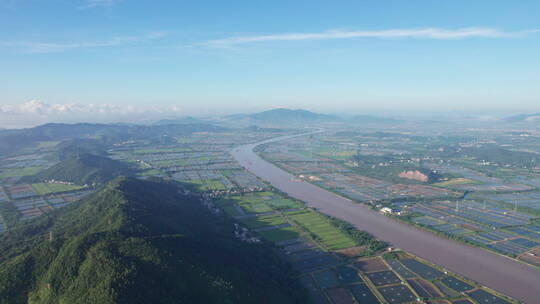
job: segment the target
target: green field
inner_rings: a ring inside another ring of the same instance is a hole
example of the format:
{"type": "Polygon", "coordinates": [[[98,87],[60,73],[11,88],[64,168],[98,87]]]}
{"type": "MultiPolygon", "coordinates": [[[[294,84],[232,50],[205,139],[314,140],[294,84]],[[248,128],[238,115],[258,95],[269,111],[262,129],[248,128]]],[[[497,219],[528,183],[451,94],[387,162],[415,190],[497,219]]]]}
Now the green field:
{"type": "MultiPolygon", "coordinates": [[[[240,215],[234,206],[240,206],[245,213],[255,214],[271,212],[277,209],[288,209],[302,207],[294,201],[287,199],[283,199],[271,192],[260,192],[258,193],[254,193],[243,195],[238,195],[219,199],[214,203],[221,207],[225,212],[231,216],[236,216],[240,215]]],[[[247,220],[246,225],[254,225],[249,228],[255,228],[270,225],[277,225],[285,223],[285,220],[274,223],[270,223],[263,225],[248,221],[247,220]]],[[[272,216],[264,217],[259,217],[258,220],[265,220],[268,218],[277,217],[274,215],[272,216]]],[[[278,215],[277,218],[281,218],[278,215]]]]}
{"type": "Polygon", "coordinates": [[[218,200],[214,201],[214,204],[221,207],[233,205],[235,202],[235,200],[229,197],[225,197],[227,198],[221,198],[218,200]]]}
{"type": "Polygon", "coordinates": [[[433,184],[434,186],[445,187],[449,187],[467,184],[481,184],[481,182],[479,181],[463,178],[456,178],[443,182],[441,182],[433,184]]]}
{"type": "Polygon", "coordinates": [[[53,193],[64,192],[79,190],[85,187],[74,185],[57,184],[51,183],[36,183],[38,184],[33,184],[31,185],[39,195],[45,195],[53,193]]]}
{"type": "Polygon", "coordinates": [[[281,216],[279,215],[271,215],[269,216],[262,216],[254,218],[248,218],[239,220],[242,224],[251,229],[265,227],[270,226],[274,226],[284,224],[288,222],[281,216]]]}
{"type": "Polygon", "coordinates": [[[226,188],[220,180],[206,180],[206,186],[208,190],[226,190],[226,188]]]}
{"type": "Polygon", "coordinates": [[[133,150],[133,153],[136,154],[146,154],[165,153],[186,152],[187,152],[192,150],[188,148],[165,148],[157,149],[153,148],[149,148],[147,149],[137,149],[133,150]]]}
{"type": "Polygon", "coordinates": [[[238,216],[241,215],[235,207],[236,206],[229,206],[231,205],[222,207],[223,211],[228,215],[232,217],[238,216]]]}
{"type": "Polygon", "coordinates": [[[338,250],[353,247],[359,245],[356,241],[330,223],[323,217],[314,212],[306,211],[307,212],[293,214],[287,216],[292,220],[312,234],[319,241],[330,250],[338,250]]]}
{"type": "Polygon", "coordinates": [[[274,210],[271,208],[266,204],[261,202],[262,203],[247,202],[243,202],[239,204],[247,213],[261,213],[270,212],[274,210]]]}
{"type": "Polygon", "coordinates": [[[39,142],[38,143],[38,148],[50,148],[54,147],[60,143],[59,141],[41,141],[39,142]]]}
{"type": "Polygon", "coordinates": [[[332,148],[328,147],[315,147],[312,151],[306,150],[292,150],[289,152],[293,152],[307,157],[320,156],[337,160],[346,160],[357,154],[356,153],[356,150],[336,150],[332,148]]]}
{"type": "Polygon", "coordinates": [[[302,205],[295,201],[288,199],[284,199],[281,198],[277,199],[272,199],[267,201],[267,204],[271,206],[272,208],[277,209],[291,209],[298,208],[302,207],[302,205]]]}
{"type": "Polygon", "coordinates": [[[251,196],[256,196],[262,198],[268,197],[269,198],[280,198],[280,196],[279,196],[274,193],[267,191],[263,191],[265,192],[258,192],[251,196]]]}
{"type": "Polygon", "coordinates": [[[28,167],[26,168],[10,169],[4,170],[0,170],[0,178],[19,177],[27,176],[36,174],[37,173],[43,168],[41,167],[28,167]]]}
{"type": "Polygon", "coordinates": [[[159,170],[155,169],[149,169],[151,170],[146,170],[141,173],[141,176],[157,176],[162,174],[163,173],[159,170]]]}
{"type": "Polygon", "coordinates": [[[265,202],[267,202],[263,197],[271,197],[275,195],[269,192],[260,192],[262,193],[249,194],[242,196],[233,196],[226,199],[218,200],[217,204],[221,206],[234,203],[240,206],[244,209],[246,213],[259,213],[270,212],[274,210],[265,202]]]}
{"type": "Polygon", "coordinates": [[[204,191],[220,190],[224,190],[227,188],[218,180],[188,180],[190,181],[185,181],[185,183],[193,185],[197,190],[204,191]]]}
{"type": "MultiPolygon", "coordinates": [[[[327,219],[313,211],[298,210],[296,211],[290,211],[279,214],[269,215],[252,218],[241,219],[240,222],[248,228],[253,229],[284,224],[288,222],[287,219],[293,220],[294,226],[266,231],[257,232],[259,235],[269,241],[273,242],[295,238],[305,233],[304,230],[310,233],[313,237],[327,248],[331,250],[336,250],[358,246],[358,243],[344,232],[332,225],[327,219]]],[[[219,206],[230,216],[236,216],[240,215],[234,206],[239,206],[247,213],[261,213],[270,212],[276,209],[285,209],[302,208],[301,204],[293,200],[281,197],[271,192],[263,192],[257,193],[247,194],[243,196],[239,195],[221,199],[215,202],[219,206]]]]}
{"type": "Polygon", "coordinates": [[[185,182],[192,185],[198,190],[202,191],[206,190],[205,185],[206,184],[204,180],[190,180],[185,182]]]}
{"type": "Polygon", "coordinates": [[[190,163],[186,160],[188,159],[177,159],[175,160],[167,160],[157,161],[153,161],[150,163],[154,166],[162,167],[179,166],[185,166],[189,164],[190,163]]]}
{"type": "Polygon", "coordinates": [[[291,227],[288,227],[277,229],[266,231],[258,232],[258,235],[271,242],[276,242],[291,239],[300,237],[302,234],[302,232],[299,228],[294,226],[289,226],[291,227]]]}
{"type": "Polygon", "coordinates": [[[355,150],[337,150],[339,151],[331,150],[322,150],[320,151],[316,151],[315,153],[319,155],[337,160],[347,160],[353,156],[356,155],[357,151],[355,150]]]}

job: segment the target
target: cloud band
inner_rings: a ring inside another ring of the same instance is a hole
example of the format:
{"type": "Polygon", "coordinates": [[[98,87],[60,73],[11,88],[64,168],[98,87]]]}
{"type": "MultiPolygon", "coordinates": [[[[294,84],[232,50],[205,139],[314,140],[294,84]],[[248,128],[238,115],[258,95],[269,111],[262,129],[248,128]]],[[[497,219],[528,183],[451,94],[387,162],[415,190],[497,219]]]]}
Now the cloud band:
{"type": "Polygon", "coordinates": [[[263,42],[292,41],[315,40],[345,39],[358,38],[377,38],[381,39],[402,38],[433,39],[446,40],[455,39],[478,38],[493,38],[516,37],[538,32],[538,30],[530,30],[511,32],[498,30],[491,28],[470,28],[452,29],[426,28],[420,29],[400,29],[378,30],[369,31],[363,30],[333,30],[316,33],[288,33],[267,35],[231,37],[206,41],[202,44],[209,46],[227,46],[263,42]]]}

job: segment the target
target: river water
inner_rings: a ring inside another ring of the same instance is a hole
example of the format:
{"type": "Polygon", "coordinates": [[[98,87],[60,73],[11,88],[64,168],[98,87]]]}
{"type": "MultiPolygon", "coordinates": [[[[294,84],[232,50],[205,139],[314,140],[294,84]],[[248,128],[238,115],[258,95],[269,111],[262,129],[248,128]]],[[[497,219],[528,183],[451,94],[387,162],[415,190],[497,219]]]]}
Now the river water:
{"type": "Polygon", "coordinates": [[[318,208],[320,212],[349,222],[359,229],[370,233],[377,238],[390,244],[394,247],[402,249],[480,283],[488,287],[526,303],[535,304],[540,303],[540,271],[533,267],[515,260],[489,252],[480,248],[473,247],[450,240],[397,221],[370,209],[362,204],[355,203],[348,199],[304,181],[300,181],[290,174],[257,156],[253,150],[256,146],[266,143],[276,142],[300,136],[305,136],[314,133],[305,133],[296,135],[280,137],[238,147],[231,151],[232,156],[245,168],[262,179],[270,183],[276,188],[314,208],[318,208]]]}

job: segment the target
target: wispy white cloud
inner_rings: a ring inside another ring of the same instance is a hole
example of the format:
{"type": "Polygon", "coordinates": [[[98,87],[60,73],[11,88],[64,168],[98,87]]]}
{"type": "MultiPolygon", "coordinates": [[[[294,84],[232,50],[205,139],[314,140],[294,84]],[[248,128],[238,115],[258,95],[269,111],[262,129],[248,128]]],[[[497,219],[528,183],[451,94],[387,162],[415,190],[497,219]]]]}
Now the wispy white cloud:
{"type": "Polygon", "coordinates": [[[98,41],[67,42],[44,42],[30,41],[0,42],[0,47],[5,47],[21,49],[26,52],[33,53],[45,53],[66,51],[76,49],[95,48],[112,47],[136,44],[142,43],[153,40],[159,39],[168,35],[164,32],[152,32],[145,35],[139,36],[134,36],[114,37],[108,40],[98,41]]]}
{"type": "Polygon", "coordinates": [[[244,36],[232,37],[210,40],[199,44],[199,45],[215,47],[226,47],[235,45],[265,42],[293,41],[314,40],[348,39],[357,38],[376,38],[380,39],[405,38],[428,39],[447,40],[456,39],[479,38],[494,38],[517,37],[539,32],[540,30],[506,31],[490,28],[469,28],[451,29],[429,28],[421,28],[419,29],[399,29],[377,30],[331,30],[322,32],[310,33],[287,33],[267,35],[244,36]]]}
{"type": "Polygon", "coordinates": [[[158,114],[164,114],[177,113],[183,111],[179,106],[164,107],[141,107],[130,105],[96,104],[79,104],[75,103],[67,104],[51,104],[35,99],[19,105],[4,106],[0,106],[0,114],[25,115],[35,115],[45,117],[51,116],[84,115],[128,115],[149,113],[158,114]]]}
{"type": "MultiPolygon", "coordinates": [[[[540,29],[531,29],[515,31],[508,31],[491,28],[470,28],[451,29],[431,28],[407,29],[365,30],[330,30],[321,32],[305,33],[284,33],[267,35],[235,36],[198,42],[182,46],[183,48],[200,47],[225,48],[241,45],[269,42],[304,41],[315,40],[358,39],[422,39],[445,40],[454,40],[476,38],[516,38],[539,34],[540,29]]],[[[118,36],[105,40],[66,42],[36,41],[0,41],[0,48],[10,48],[29,53],[44,53],[68,51],[80,49],[116,47],[142,44],[169,36],[169,32],[162,32],[158,31],[136,36],[118,36]]],[[[94,0],[98,1],[111,1],[109,0],[94,0]]]]}
{"type": "Polygon", "coordinates": [[[83,5],[78,8],[83,9],[88,9],[102,7],[111,7],[119,3],[122,0],[85,0],[83,5]]]}

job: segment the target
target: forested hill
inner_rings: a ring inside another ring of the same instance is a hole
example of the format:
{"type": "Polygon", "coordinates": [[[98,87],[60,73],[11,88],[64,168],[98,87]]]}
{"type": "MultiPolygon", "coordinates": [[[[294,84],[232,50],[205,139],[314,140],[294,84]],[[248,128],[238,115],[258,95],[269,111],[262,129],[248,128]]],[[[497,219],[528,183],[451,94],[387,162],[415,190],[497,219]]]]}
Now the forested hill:
{"type": "Polygon", "coordinates": [[[224,128],[209,124],[201,123],[186,124],[140,125],[98,124],[81,123],[73,124],[57,124],[51,123],[32,128],[12,130],[0,130],[0,155],[13,153],[21,149],[32,147],[43,141],[64,141],[73,139],[90,138],[98,138],[105,142],[115,142],[134,139],[145,139],[153,141],[158,141],[171,135],[190,134],[196,132],[217,132],[225,130],[224,128]]]}
{"type": "Polygon", "coordinates": [[[232,226],[225,217],[211,215],[198,201],[196,197],[179,195],[176,185],[161,182],[143,181],[130,178],[117,178],[102,189],[84,200],[32,220],[0,236],[0,303],[97,303],[101,304],[114,303],[304,303],[304,292],[296,280],[292,279],[290,270],[266,245],[242,243],[233,237],[232,226]]]}
{"type": "Polygon", "coordinates": [[[57,181],[74,183],[80,185],[85,185],[100,184],[111,180],[120,175],[130,175],[131,171],[126,165],[118,161],[102,156],[85,153],[78,155],[73,155],[53,166],[40,172],[35,175],[22,178],[21,181],[24,182],[36,183],[53,180],[57,181]]]}

